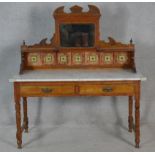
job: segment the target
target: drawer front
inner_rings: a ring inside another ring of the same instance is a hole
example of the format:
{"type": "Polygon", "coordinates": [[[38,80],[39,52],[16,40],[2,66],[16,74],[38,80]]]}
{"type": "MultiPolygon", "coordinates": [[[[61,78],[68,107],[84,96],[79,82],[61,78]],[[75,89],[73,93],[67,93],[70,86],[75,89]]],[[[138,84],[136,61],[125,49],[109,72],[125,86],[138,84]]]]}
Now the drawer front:
{"type": "Polygon", "coordinates": [[[32,85],[34,86],[29,85],[25,85],[20,87],[20,92],[22,96],[50,96],[65,95],[70,95],[74,94],[74,86],[70,85],[62,85],[56,86],[58,85],[46,86],[41,86],[37,85],[37,86],[32,85]]]}
{"type": "Polygon", "coordinates": [[[118,95],[133,94],[134,92],[134,85],[132,84],[93,84],[93,85],[91,84],[89,85],[81,85],[80,88],[80,94],[83,95],[90,95],[88,94],[93,95],[118,95]]]}

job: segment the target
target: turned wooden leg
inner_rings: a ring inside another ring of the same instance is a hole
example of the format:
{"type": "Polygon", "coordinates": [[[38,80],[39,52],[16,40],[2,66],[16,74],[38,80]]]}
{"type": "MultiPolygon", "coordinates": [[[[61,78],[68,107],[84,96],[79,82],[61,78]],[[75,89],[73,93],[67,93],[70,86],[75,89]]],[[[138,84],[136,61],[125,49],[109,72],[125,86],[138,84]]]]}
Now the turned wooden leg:
{"type": "Polygon", "coordinates": [[[135,99],[135,147],[138,148],[139,148],[140,138],[140,85],[138,85],[137,88],[135,99]]]}
{"type": "Polygon", "coordinates": [[[18,98],[18,100],[17,98],[15,102],[16,116],[16,122],[17,130],[16,135],[18,148],[21,148],[22,146],[22,133],[21,118],[21,109],[20,102],[20,98],[18,98]]]}
{"type": "Polygon", "coordinates": [[[133,124],[133,118],[132,114],[133,110],[133,97],[131,96],[129,96],[129,106],[128,104],[129,108],[128,106],[129,111],[128,122],[129,133],[130,132],[132,132],[133,124]]]}
{"type": "Polygon", "coordinates": [[[24,113],[23,122],[24,131],[27,133],[28,133],[28,122],[27,109],[27,98],[25,97],[23,97],[23,115],[24,113]]]}
{"type": "Polygon", "coordinates": [[[15,105],[16,115],[16,119],[17,133],[16,131],[17,144],[18,148],[22,148],[22,133],[21,118],[21,111],[20,98],[18,90],[18,84],[15,83],[14,86],[14,93],[15,105]]]}

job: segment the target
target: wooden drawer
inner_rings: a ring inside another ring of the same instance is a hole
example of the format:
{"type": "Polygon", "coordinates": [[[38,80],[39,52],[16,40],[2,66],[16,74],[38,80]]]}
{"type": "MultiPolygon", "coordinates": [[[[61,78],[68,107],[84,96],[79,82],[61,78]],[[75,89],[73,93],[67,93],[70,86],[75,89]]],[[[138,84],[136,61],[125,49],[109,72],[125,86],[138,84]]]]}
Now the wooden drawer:
{"type": "Polygon", "coordinates": [[[70,95],[74,94],[74,86],[72,85],[53,85],[49,86],[41,85],[25,85],[20,87],[20,92],[22,96],[61,96],[70,95]]]}
{"type": "Polygon", "coordinates": [[[133,94],[134,92],[134,85],[132,84],[83,84],[85,85],[80,85],[80,88],[79,93],[82,95],[108,95],[106,96],[111,95],[122,95],[133,94]]]}

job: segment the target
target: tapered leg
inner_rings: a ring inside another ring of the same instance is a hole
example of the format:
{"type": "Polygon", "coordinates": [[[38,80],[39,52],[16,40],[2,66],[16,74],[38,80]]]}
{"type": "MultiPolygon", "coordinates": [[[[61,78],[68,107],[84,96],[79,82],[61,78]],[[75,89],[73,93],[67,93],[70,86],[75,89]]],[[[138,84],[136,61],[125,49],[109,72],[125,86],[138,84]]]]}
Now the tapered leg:
{"type": "Polygon", "coordinates": [[[128,106],[129,111],[128,122],[129,133],[130,132],[132,132],[133,124],[133,114],[132,116],[133,110],[133,97],[131,96],[129,96],[129,106],[128,104],[129,108],[128,106]]]}
{"type": "Polygon", "coordinates": [[[21,109],[20,102],[20,98],[16,98],[15,103],[16,115],[16,119],[17,133],[16,131],[17,144],[18,148],[22,148],[22,134],[21,119],[21,109]]]}
{"type": "Polygon", "coordinates": [[[137,88],[135,99],[135,145],[136,143],[135,147],[138,148],[139,148],[140,138],[140,85],[138,85],[137,88]]]}
{"type": "Polygon", "coordinates": [[[27,109],[27,98],[25,97],[23,97],[23,112],[24,116],[23,121],[24,125],[23,123],[24,127],[23,125],[25,132],[28,132],[28,122],[27,109]]]}

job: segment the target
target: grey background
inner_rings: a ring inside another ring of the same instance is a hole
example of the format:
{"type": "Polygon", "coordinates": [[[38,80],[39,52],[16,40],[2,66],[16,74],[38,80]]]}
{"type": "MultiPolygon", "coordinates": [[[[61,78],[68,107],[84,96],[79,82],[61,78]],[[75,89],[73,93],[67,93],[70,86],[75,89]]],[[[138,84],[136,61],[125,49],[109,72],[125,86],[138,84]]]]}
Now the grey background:
{"type": "MultiPolygon", "coordinates": [[[[100,25],[101,38],[106,40],[109,35],[120,41],[128,43],[131,37],[136,45],[136,65],[139,71],[143,73],[148,79],[147,81],[142,83],[141,108],[141,149],[134,149],[134,134],[128,133],[127,128],[128,110],[127,97],[68,97],[36,98],[31,98],[28,100],[30,132],[29,134],[23,134],[23,147],[22,151],[155,151],[155,114],[154,112],[155,106],[154,102],[155,98],[154,92],[155,88],[154,78],[155,72],[155,18],[155,3],[93,3],[99,7],[102,15],[100,25]]],[[[8,82],[9,78],[18,73],[20,62],[20,45],[22,44],[22,40],[26,40],[26,44],[32,44],[38,42],[43,38],[47,37],[50,39],[54,31],[54,20],[51,14],[58,6],[66,5],[66,11],[68,11],[71,5],[78,4],[87,10],[87,3],[0,3],[0,151],[21,151],[21,150],[16,149],[16,141],[15,134],[16,130],[15,123],[15,114],[13,96],[13,89],[12,84],[8,82]]]]}

